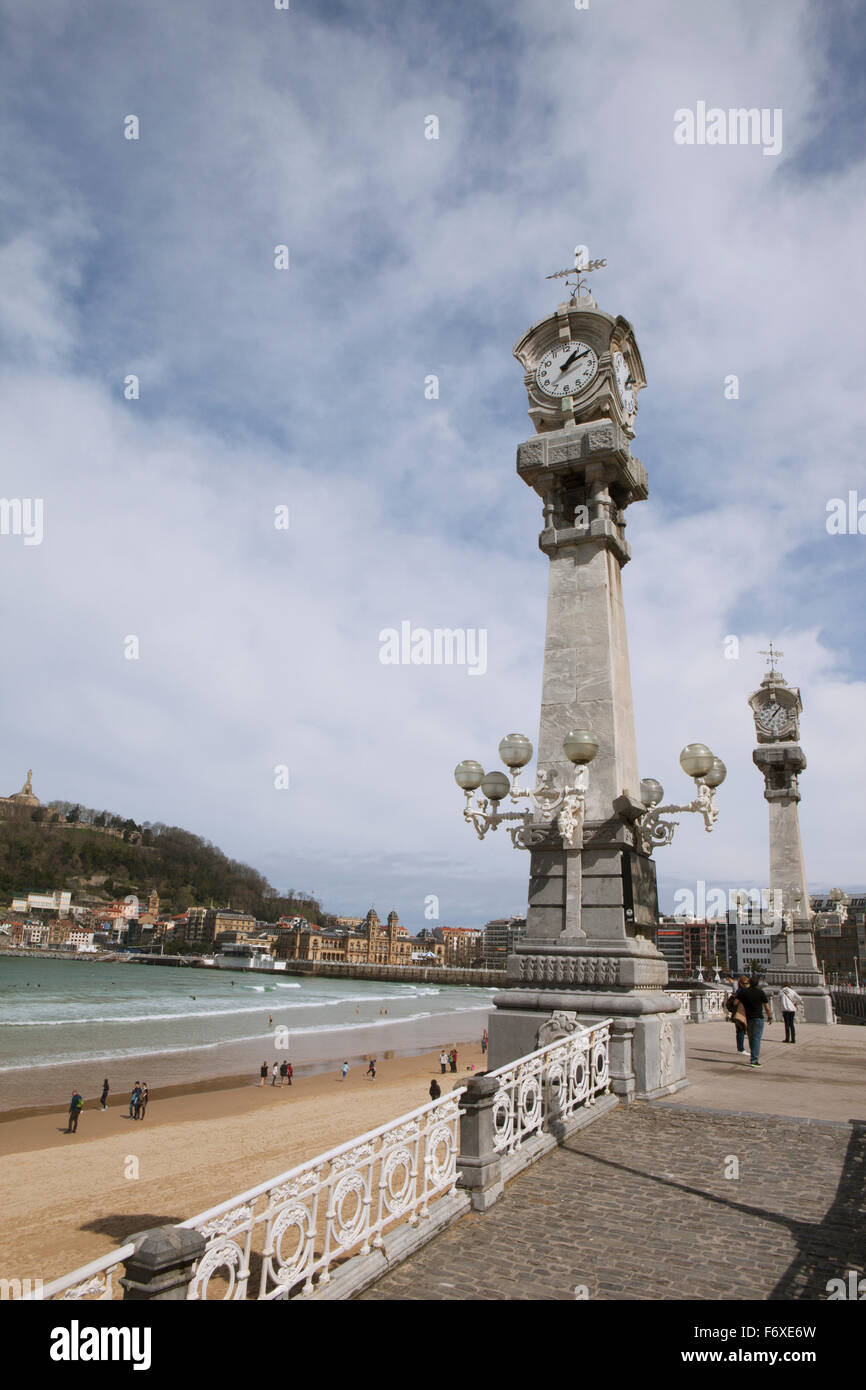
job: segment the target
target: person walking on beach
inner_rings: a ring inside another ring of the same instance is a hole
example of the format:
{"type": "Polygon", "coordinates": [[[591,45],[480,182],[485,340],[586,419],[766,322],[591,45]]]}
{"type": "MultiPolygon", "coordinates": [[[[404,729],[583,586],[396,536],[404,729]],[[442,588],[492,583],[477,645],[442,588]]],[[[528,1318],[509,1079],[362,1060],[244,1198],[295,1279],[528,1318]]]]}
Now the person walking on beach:
{"type": "Polygon", "coordinates": [[[458,1054],[455,1046],[450,1053],[450,1069],[452,1073],[457,1073],[457,1062],[458,1054]]]}
{"type": "Polygon", "coordinates": [[[348,1062],[344,1061],[341,1067],[341,1079],[345,1081],[349,1068],[348,1062]]]}
{"type": "Polygon", "coordinates": [[[81,1094],[75,1089],[72,1094],[69,1107],[68,1124],[66,1132],[71,1133],[77,1132],[77,1128],[79,1116],[84,1104],[81,1094]]]}
{"type": "Polygon", "coordinates": [[[750,1066],[761,1067],[759,1056],[765,1021],[772,1022],[772,1016],[769,998],[764,990],[760,988],[757,974],[750,977],[740,976],[740,984],[734,999],[742,1001],[746,1016],[746,1027],[750,1048],[750,1066]]]}
{"type": "Polygon", "coordinates": [[[440,1066],[442,1075],[446,1073],[448,1062],[448,1054],[443,1050],[441,1050],[439,1058],[440,1066]]]}
{"type": "Polygon", "coordinates": [[[102,1093],[100,1099],[101,1110],[105,1111],[107,1107],[107,1101],[110,1087],[108,1079],[106,1078],[103,1083],[102,1093]]]}
{"type": "Polygon", "coordinates": [[[375,1081],[376,1075],[376,1059],[371,1057],[366,1074],[366,1075],[375,1081]]]}
{"type": "Polygon", "coordinates": [[[273,1023],[273,1018],[272,1014],[269,1014],[269,1028],[273,1023]]]}
{"type": "Polygon", "coordinates": [[[136,1081],[130,1097],[129,1108],[129,1118],[135,1118],[135,1111],[140,1099],[140,1082],[136,1081]]]}
{"type": "Polygon", "coordinates": [[[438,1100],[441,1096],[441,1089],[435,1078],[430,1081],[429,1094],[431,1100],[438,1100]]]}
{"type": "Polygon", "coordinates": [[[780,993],[780,1002],[785,1029],[784,1043],[796,1043],[795,1030],[795,1018],[797,1006],[801,1003],[801,996],[788,984],[784,984],[780,993]]]}
{"type": "Polygon", "coordinates": [[[281,1088],[286,1084],[287,1074],[287,1063],[285,1059],[280,1066],[280,1084],[281,1088]]]}
{"type": "Polygon", "coordinates": [[[290,1061],[287,1060],[286,1064],[287,1070],[287,1082],[290,1087],[292,1085],[293,1073],[293,1067],[290,1061]]]}
{"type": "Polygon", "coordinates": [[[268,1065],[266,1061],[264,1061],[260,1069],[260,1087],[264,1087],[266,1083],[268,1075],[268,1065]]]}
{"type": "Polygon", "coordinates": [[[146,1112],[149,1096],[149,1092],[147,1083],[142,1083],[139,1100],[139,1105],[136,1113],[135,1118],[143,1120],[146,1112]]]}
{"type": "Polygon", "coordinates": [[[483,1031],[481,1045],[482,1055],[486,1054],[488,1046],[488,1033],[486,1027],[483,1031]]]}
{"type": "Polygon", "coordinates": [[[277,1064],[275,1061],[272,1068],[271,1085],[275,1087],[279,1073],[279,1069],[277,1064]]]}

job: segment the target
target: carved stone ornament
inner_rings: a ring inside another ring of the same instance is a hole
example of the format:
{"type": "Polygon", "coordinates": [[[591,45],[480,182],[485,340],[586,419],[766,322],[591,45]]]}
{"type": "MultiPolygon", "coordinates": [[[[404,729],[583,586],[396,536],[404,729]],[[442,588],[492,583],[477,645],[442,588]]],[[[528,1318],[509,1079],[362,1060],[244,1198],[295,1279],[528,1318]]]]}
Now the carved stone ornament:
{"type": "Polygon", "coordinates": [[[540,1048],[548,1044],[581,1030],[575,1011],[557,1010],[539,1027],[536,1039],[536,1048],[540,1048]]]}
{"type": "Polygon", "coordinates": [[[522,955],[518,957],[520,982],[543,988],[559,988],[611,985],[618,983],[619,966],[616,957],[603,957],[536,955],[522,955]]]}

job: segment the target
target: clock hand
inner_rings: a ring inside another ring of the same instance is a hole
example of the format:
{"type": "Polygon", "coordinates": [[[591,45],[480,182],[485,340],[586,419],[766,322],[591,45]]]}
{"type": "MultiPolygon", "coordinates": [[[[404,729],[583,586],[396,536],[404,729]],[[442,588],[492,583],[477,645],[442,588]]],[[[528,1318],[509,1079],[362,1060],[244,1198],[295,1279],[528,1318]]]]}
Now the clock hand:
{"type": "Polygon", "coordinates": [[[560,369],[561,372],[565,371],[574,361],[579,359],[588,355],[589,350],[588,349],[583,352],[579,353],[576,351],[563,363],[560,369]]]}

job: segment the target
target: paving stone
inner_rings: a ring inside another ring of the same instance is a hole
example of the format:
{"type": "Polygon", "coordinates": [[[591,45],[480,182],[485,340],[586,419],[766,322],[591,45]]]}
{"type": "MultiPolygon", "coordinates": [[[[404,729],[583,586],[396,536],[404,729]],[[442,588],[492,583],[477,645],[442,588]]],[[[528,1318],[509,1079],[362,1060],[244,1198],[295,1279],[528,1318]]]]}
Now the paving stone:
{"type": "Polygon", "coordinates": [[[640,1105],[618,1108],[580,1132],[508,1184],[502,1198],[485,1214],[471,1213],[359,1296],[363,1300],[573,1300],[575,1285],[585,1285],[595,1299],[797,1300],[826,1298],[827,1280],[866,1266],[866,1126],[640,1105]],[[729,1153],[740,1158],[740,1179],[727,1181],[720,1173],[729,1153]]]}

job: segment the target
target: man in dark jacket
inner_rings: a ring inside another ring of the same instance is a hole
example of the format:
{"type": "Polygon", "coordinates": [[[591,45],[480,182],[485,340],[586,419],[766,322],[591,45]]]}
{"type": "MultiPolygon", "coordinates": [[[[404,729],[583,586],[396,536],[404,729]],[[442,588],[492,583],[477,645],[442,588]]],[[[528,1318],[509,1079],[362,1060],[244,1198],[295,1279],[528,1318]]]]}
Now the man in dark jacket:
{"type": "Polygon", "coordinates": [[[84,1104],[81,1094],[75,1090],[71,1097],[69,1109],[67,1133],[76,1133],[79,1116],[84,1104]]]}
{"type": "Polygon", "coordinates": [[[765,1020],[771,1023],[772,1015],[769,997],[759,985],[759,979],[753,974],[746,984],[741,976],[739,987],[733,998],[742,1002],[746,1016],[746,1025],[750,1048],[750,1066],[760,1067],[759,1055],[765,1020]]]}

